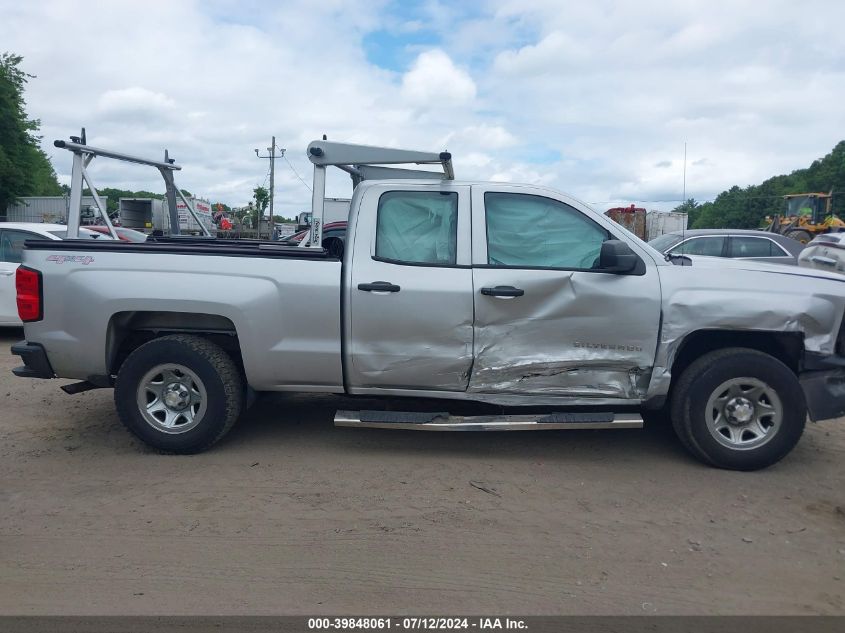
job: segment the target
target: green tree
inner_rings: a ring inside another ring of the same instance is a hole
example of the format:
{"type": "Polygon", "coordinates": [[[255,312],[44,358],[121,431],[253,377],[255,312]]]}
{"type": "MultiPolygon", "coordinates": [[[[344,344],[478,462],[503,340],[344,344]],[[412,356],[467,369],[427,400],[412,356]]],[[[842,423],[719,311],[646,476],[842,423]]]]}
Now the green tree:
{"type": "Polygon", "coordinates": [[[253,192],[253,196],[255,203],[255,212],[254,225],[257,229],[260,225],[259,220],[263,218],[266,210],[269,204],[269,190],[262,186],[257,186],[253,192]]]}
{"type": "Polygon", "coordinates": [[[841,141],[823,158],[815,160],[809,167],[796,170],[789,174],[771,177],[760,184],[742,188],[734,186],[718,195],[714,201],[700,205],[696,219],[690,222],[691,228],[758,228],[764,225],[766,217],[784,213],[785,204],[782,198],[787,194],[833,191],[832,212],[845,218],[845,141],[841,141]]]}
{"type": "Polygon", "coordinates": [[[675,212],[687,214],[687,225],[691,227],[697,218],[700,211],[700,205],[694,198],[690,198],[676,207],[671,211],[675,212]]]}
{"type": "Polygon", "coordinates": [[[25,108],[24,91],[27,82],[34,77],[20,69],[23,57],[6,52],[0,55],[0,215],[4,215],[8,205],[19,197],[42,195],[61,195],[62,191],[59,185],[53,168],[46,154],[40,149],[38,132],[40,125],[39,120],[28,118],[25,108]]]}

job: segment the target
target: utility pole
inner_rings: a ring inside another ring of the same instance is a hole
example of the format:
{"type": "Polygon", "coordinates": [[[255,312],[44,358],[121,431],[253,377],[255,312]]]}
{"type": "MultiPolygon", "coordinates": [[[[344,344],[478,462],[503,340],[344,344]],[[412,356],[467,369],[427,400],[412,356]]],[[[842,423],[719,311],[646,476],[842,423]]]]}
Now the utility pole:
{"type": "MultiPolygon", "coordinates": [[[[272,135],[271,146],[267,148],[268,152],[268,156],[261,156],[258,149],[254,150],[258,158],[269,158],[270,162],[270,180],[269,203],[268,234],[268,239],[272,240],[273,236],[274,222],[273,218],[274,214],[274,173],[275,159],[283,157],[285,152],[285,148],[278,148],[280,153],[276,155],[276,145],[275,136],[272,135]]],[[[259,240],[261,235],[261,217],[259,217],[257,230],[259,240]]]]}

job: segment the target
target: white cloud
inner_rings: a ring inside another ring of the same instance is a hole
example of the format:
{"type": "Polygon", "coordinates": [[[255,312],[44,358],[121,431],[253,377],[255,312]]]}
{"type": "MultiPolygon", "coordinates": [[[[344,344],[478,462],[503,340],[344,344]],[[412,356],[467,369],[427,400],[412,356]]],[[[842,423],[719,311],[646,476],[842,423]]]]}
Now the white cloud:
{"type": "Polygon", "coordinates": [[[517,50],[506,50],[499,54],[495,61],[495,67],[498,71],[510,75],[542,75],[549,71],[550,66],[557,68],[586,62],[588,50],[573,38],[561,31],[554,31],[535,44],[525,46],[517,50]]]}
{"type": "Polygon", "coordinates": [[[101,94],[97,102],[97,110],[100,114],[111,117],[150,117],[165,116],[175,113],[176,107],[175,101],[166,95],[136,86],[117,90],[109,90],[101,94]]]}
{"type": "Polygon", "coordinates": [[[417,58],[412,67],[402,78],[402,93],[407,101],[417,107],[443,107],[467,104],[476,97],[476,84],[466,71],[457,67],[446,53],[438,49],[422,52],[417,58]]]}
{"type": "MultiPolygon", "coordinates": [[[[177,176],[181,187],[234,204],[246,203],[253,187],[264,183],[268,165],[254,156],[253,147],[266,148],[273,133],[298,172],[308,181],[311,171],[303,149],[324,133],[334,140],[451,151],[459,178],[537,182],[559,188],[589,201],[681,198],[684,141],[688,144],[687,193],[701,200],[737,183],[743,186],[809,164],[845,136],[845,42],[836,30],[845,22],[845,2],[770,0],[763,11],[758,3],[717,0],[563,3],[558,0],[492,0],[463,17],[464,6],[429,0],[416,15],[393,11],[399,3],[290,0],[284,3],[257,3],[145,0],[99,3],[88,0],[0,0],[0,38],[3,48],[25,56],[23,69],[36,75],[26,93],[29,115],[41,119],[44,145],[63,179],[70,172],[70,155],[52,147],[52,140],[77,133],[84,124],[91,144],[158,158],[166,147],[184,168],[177,176]],[[365,55],[364,37],[384,29],[407,44],[405,52],[420,51],[408,67],[397,71],[379,67],[365,55]],[[67,38],[67,28],[83,14],[92,45],[80,53],[79,38],[67,38]]],[[[160,190],[160,178],[152,171],[98,159],[90,169],[98,185],[160,190]]],[[[277,204],[288,216],[307,206],[310,194],[283,161],[276,164],[277,204]]],[[[348,195],[348,178],[332,176],[329,194],[348,195]]]]}
{"type": "Polygon", "coordinates": [[[472,125],[456,131],[452,131],[440,140],[439,145],[445,147],[453,147],[457,145],[486,149],[501,149],[513,146],[518,143],[518,139],[501,125],[483,123],[479,125],[472,125]]]}

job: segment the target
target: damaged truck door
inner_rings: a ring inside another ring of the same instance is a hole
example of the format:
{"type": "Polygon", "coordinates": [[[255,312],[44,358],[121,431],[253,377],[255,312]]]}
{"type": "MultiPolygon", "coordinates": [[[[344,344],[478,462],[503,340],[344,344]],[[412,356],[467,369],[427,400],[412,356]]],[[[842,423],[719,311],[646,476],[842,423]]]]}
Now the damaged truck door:
{"type": "Polygon", "coordinates": [[[351,250],[356,253],[346,271],[347,320],[350,363],[346,367],[347,381],[361,392],[371,389],[416,389],[436,391],[466,391],[472,361],[473,313],[470,244],[470,187],[444,183],[433,187],[429,185],[375,185],[367,190],[360,202],[351,250]]]}
{"type": "Polygon", "coordinates": [[[639,400],[645,396],[655,355],[660,318],[660,287],[658,274],[650,259],[638,257],[637,266],[627,273],[611,272],[601,264],[602,244],[614,238],[610,231],[578,209],[579,203],[548,191],[548,197],[527,192],[524,187],[505,185],[473,185],[473,274],[475,319],[474,364],[469,386],[471,392],[558,396],[586,399],[639,400]]]}

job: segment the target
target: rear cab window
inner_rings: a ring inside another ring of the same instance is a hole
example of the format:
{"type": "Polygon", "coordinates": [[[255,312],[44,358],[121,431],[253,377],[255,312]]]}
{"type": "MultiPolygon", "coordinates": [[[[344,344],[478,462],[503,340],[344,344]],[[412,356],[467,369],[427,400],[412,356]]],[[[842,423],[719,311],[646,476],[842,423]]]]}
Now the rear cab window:
{"type": "Polygon", "coordinates": [[[377,209],[375,259],[392,263],[441,266],[456,265],[457,257],[458,193],[454,192],[426,191],[387,191],[380,196],[377,209]]]}

